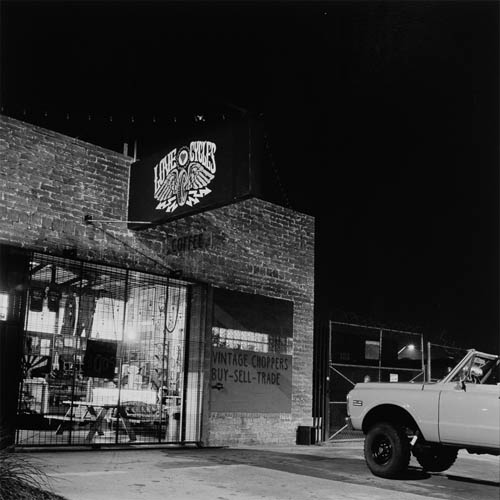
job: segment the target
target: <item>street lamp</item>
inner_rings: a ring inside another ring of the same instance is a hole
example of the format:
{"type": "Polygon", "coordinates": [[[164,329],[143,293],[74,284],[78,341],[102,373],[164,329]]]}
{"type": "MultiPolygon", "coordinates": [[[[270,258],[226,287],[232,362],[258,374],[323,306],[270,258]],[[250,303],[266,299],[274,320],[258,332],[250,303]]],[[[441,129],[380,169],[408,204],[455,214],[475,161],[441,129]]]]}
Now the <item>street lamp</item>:
{"type": "Polygon", "coordinates": [[[415,345],[413,344],[408,344],[401,348],[398,352],[398,356],[406,349],[407,349],[411,352],[413,352],[415,349],[415,345]]]}

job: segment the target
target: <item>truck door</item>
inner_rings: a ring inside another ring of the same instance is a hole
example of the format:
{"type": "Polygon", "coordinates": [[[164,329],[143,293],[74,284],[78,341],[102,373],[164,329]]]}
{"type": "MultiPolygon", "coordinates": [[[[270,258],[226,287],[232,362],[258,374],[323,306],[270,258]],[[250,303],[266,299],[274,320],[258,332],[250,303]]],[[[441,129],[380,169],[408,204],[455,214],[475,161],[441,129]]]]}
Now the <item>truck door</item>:
{"type": "Polygon", "coordinates": [[[445,383],[440,394],[439,409],[439,430],[441,442],[447,443],[466,444],[496,448],[500,448],[500,431],[499,427],[500,415],[500,385],[493,385],[466,383],[465,390],[456,382],[445,383]]]}

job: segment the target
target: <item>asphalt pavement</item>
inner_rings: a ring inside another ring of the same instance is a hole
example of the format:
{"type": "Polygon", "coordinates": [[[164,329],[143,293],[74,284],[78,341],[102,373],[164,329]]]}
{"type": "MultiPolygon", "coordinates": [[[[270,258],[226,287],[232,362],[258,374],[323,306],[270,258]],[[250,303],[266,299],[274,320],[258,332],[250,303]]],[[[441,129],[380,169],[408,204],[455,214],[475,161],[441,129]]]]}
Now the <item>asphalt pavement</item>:
{"type": "Polygon", "coordinates": [[[413,460],[407,475],[398,481],[374,477],[364,463],[361,441],[347,442],[340,441],[330,445],[294,446],[253,446],[234,448],[181,448],[88,450],[20,451],[37,462],[49,476],[54,491],[70,500],[304,500],[432,500],[440,499],[455,500],[500,500],[500,458],[487,455],[476,456],[461,452],[455,465],[444,473],[430,474],[421,470],[413,460]]]}

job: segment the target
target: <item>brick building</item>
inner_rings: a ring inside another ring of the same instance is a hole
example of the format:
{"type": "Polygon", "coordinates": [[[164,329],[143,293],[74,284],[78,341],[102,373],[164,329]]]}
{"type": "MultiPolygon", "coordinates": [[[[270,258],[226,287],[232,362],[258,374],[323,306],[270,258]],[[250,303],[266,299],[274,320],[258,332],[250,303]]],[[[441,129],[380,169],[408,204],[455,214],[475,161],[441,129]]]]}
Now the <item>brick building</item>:
{"type": "Polygon", "coordinates": [[[131,158],[3,115],[0,138],[0,396],[2,403],[0,430],[3,445],[13,441],[22,446],[135,442],[148,443],[194,443],[206,445],[295,442],[297,427],[312,424],[312,388],[314,280],[314,218],[253,197],[138,231],[127,228],[131,158]]]}

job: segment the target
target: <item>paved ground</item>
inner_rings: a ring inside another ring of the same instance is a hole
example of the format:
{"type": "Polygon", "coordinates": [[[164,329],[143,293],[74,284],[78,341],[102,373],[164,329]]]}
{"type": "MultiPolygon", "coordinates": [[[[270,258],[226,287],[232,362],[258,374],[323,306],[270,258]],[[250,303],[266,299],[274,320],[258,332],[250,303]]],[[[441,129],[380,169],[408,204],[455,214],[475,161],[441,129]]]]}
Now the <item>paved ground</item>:
{"type": "Polygon", "coordinates": [[[246,500],[425,500],[445,499],[460,500],[500,500],[500,459],[488,455],[476,456],[461,452],[455,465],[443,474],[425,474],[413,461],[406,477],[400,480],[387,480],[375,477],[368,470],[362,458],[362,442],[339,442],[329,446],[264,447],[187,449],[155,449],[33,452],[27,453],[39,462],[52,479],[53,490],[71,500],[246,500]]]}

